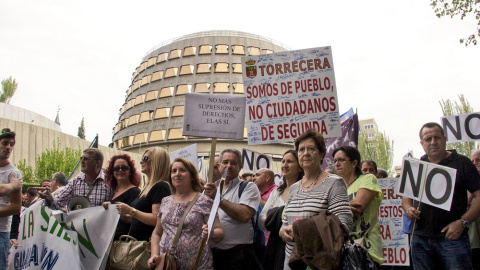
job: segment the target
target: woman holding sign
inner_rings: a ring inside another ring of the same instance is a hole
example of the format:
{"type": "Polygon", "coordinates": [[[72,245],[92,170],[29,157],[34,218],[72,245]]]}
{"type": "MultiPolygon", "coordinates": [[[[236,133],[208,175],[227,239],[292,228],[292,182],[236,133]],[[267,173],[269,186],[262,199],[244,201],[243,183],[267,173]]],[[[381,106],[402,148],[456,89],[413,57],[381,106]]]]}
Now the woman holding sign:
{"type": "Polygon", "coordinates": [[[350,239],[355,240],[364,237],[365,246],[372,258],[379,268],[383,261],[382,243],[378,218],[378,213],[381,201],[384,197],[377,179],[373,174],[362,175],[360,167],[361,156],[357,149],[349,146],[343,146],[334,150],[333,154],[335,167],[338,175],[344,178],[346,184],[348,189],[348,194],[350,201],[350,207],[354,216],[354,220],[355,226],[354,230],[350,232],[350,239]]]}
{"type": "MultiPolygon", "coordinates": [[[[207,237],[207,223],[213,203],[212,199],[204,194],[200,194],[202,188],[196,168],[191,162],[183,158],[176,158],[170,167],[170,175],[169,182],[172,188],[173,195],[163,199],[159,211],[157,224],[151,238],[151,257],[148,262],[150,268],[155,267],[155,261],[160,255],[171,251],[173,245],[175,246],[174,250],[176,258],[177,269],[193,269],[199,252],[202,239],[207,237]]],[[[213,269],[213,261],[211,251],[207,244],[201,251],[199,257],[199,261],[197,269],[213,269]]],[[[225,235],[217,216],[214,222],[212,231],[209,238],[216,243],[222,240],[225,235]]]]}
{"type": "Polygon", "coordinates": [[[293,223],[298,220],[311,217],[323,211],[327,210],[337,216],[340,221],[345,232],[348,232],[353,225],[353,221],[348,199],[346,185],[342,178],[335,175],[324,172],[321,167],[326,150],[325,142],[323,136],[313,129],[307,131],[295,140],[295,148],[298,153],[300,165],[303,169],[305,174],[302,179],[291,186],[289,191],[283,219],[283,225],[278,235],[286,242],[285,255],[285,264],[284,269],[290,269],[288,264],[295,241],[293,234],[293,223]]]}

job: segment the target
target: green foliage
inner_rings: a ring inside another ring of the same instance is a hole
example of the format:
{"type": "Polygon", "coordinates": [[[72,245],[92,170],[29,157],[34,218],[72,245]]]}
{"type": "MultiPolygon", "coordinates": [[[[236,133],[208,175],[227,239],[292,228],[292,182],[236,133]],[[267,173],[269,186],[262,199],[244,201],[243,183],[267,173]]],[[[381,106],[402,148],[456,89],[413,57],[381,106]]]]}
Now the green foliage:
{"type": "Polygon", "coordinates": [[[18,84],[14,78],[13,80],[11,76],[7,79],[5,79],[1,82],[2,86],[2,91],[0,95],[0,102],[2,102],[8,104],[9,104],[10,100],[13,96],[14,95],[17,88],[18,84]]]}
{"type": "Polygon", "coordinates": [[[390,176],[393,172],[392,166],[393,164],[393,141],[391,142],[388,136],[385,135],[385,133],[381,134],[381,133],[374,137],[373,139],[369,140],[366,133],[360,131],[358,139],[358,151],[360,152],[362,160],[372,160],[376,162],[378,168],[386,169],[390,176]]]}
{"type": "Polygon", "coordinates": [[[466,46],[470,44],[478,45],[477,44],[476,36],[480,37],[480,0],[431,0],[431,5],[435,13],[438,18],[442,18],[444,16],[448,16],[452,18],[459,16],[463,20],[469,13],[473,13],[477,21],[477,29],[473,34],[466,38],[460,39],[460,43],[466,46]]]}
{"type": "MultiPolygon", "coordinates": [[[[440,101],[440,105],[444,116],[455,115],[470,113],[474,112],[474,110],[469,103],[462,94],[459,97],[459,102],[455,101],[453,103],[450,99],[440,101]]],[[[456,149],[458,153],[460,153],[470,158],[471,154],[474,150],[479,148],[479,142],[457,142],[455,143],[447,143],[447,149],[456,149]]]]}
{"type": "Polygon", "coordinates": [[[82,139],[85,140],[86,137],[85,134],[84,117],[82,117],[81,123],[78,129],[78,133],[77,136],[82,139]]]}
{"type": "Polygon", "coordinates": [[[82,152],[80,148],[76,150],[70,147],[66,147],[62,150],[60,147],[60,142],[58,138],[53,141],[54,147],[51,149],[47,149],[40,154],[36,159],[35,177],[40,180],[45,179],[50,179],[53,173],[60,171],[66,173],[64,174],[68,176],[71,172],[77,163],[81,156],[82,152]]]}
{"type": "Polygon", "coordinates": [[[15,166],[21,171],[22,175],[22,179],[24,183],[34,183],[35,181],[33,173],[33,170],[31,166],[27,166],[26,164],[26,160],[24,159],[17,164],[15,166]]]}

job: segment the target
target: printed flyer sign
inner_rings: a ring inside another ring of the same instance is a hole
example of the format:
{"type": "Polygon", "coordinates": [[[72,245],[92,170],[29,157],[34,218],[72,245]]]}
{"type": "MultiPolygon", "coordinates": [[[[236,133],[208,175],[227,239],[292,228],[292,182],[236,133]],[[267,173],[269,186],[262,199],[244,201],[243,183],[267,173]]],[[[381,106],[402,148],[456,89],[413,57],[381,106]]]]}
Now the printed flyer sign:
{"type": "Polygon", "coordinates": [[[316,48],[263,55],[242,57],[244,87],[247,105],[246,112],[246,118],[249,145],[290,142],[307,130],[312,128],[320,132],[326,138],[342,136],[339,115],[339,108],[331,47],[316,48]]]}
{"type": "Polygon", "coordinates": [[[182,134],[185,136],[192,136],[218,138],[233,139],[243,139],[245,119],[245,97],[228,95],[218,95],[187,93],[185,96],[185,106],[183,130],[182,134]]]}

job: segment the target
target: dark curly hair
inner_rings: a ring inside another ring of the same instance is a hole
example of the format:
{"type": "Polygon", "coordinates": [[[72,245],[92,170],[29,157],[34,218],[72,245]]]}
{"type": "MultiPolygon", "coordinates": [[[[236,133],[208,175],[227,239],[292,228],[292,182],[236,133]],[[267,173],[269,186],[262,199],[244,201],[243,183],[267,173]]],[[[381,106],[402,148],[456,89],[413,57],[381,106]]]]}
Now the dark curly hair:
{"type": "Polygon", "coordinates": [[[130,156],[126,154],[121,154],[119,155],[114,155],[109,161],[108,167],[107,167],[105,175],[105,182],[111,187],[113,191],[117,190],[118,185],[117,181],[113,175],[113,170],[114,164],[116,160],[121,159],[125,160],[130,168],[129,173],[130,171],[129,178],[131,183],[137,187],[139,186],[140,181],[140,177],[136,170],[134,163],[130,156]]]}

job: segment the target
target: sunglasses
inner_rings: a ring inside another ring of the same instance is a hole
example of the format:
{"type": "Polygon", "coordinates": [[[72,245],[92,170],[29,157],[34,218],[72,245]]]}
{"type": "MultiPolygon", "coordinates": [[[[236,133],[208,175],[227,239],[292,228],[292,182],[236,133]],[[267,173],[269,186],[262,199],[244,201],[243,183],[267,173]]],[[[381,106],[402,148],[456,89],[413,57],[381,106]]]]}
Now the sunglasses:
{"type": "Polygon", "coordinates": [[[119,170],[124,171],[129,171],[130,167],[125,165],[123,165],[114,167],[113,168],[114,173],[116,171],[121,171],[119,170]]]}
{"type": "Polygon", "coordinates": [[[142,160],[143,162],[147,162],[150,158],[147,156],[143,156],[142,160]]]}
{"type": "Polygon", "coordinates": [[[87,157],[83,156],[79,159],[82,161],[89,161],[95,159],[92,157],[87,157]]]}

